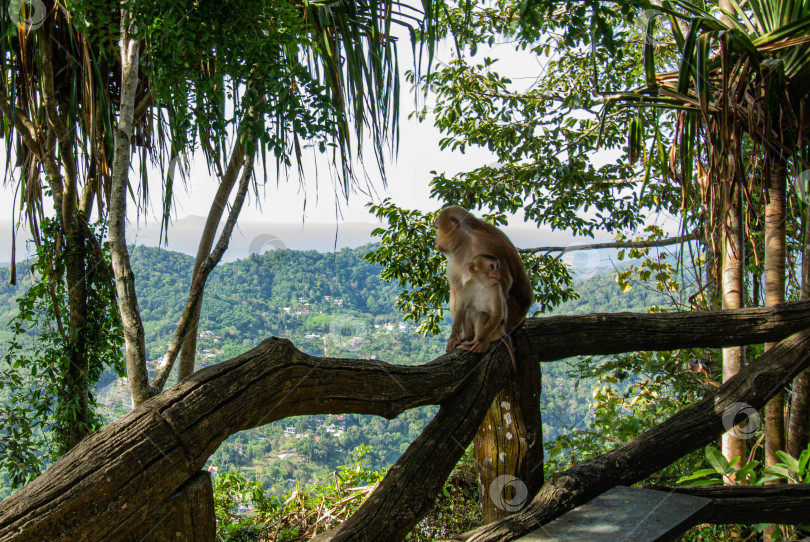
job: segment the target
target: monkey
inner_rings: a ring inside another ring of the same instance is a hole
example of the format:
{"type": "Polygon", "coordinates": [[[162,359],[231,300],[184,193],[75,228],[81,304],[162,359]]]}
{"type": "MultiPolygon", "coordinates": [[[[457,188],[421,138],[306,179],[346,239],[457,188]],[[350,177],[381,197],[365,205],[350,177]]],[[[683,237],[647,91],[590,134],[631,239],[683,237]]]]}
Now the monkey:
{"type": "MultiPolygon", "coordinates": [[[[434,223],[436,230],[436,238],[435,245],[438,251],[447,256],[447,271],[450,290],[450,312],[455,315],[455,306],[461,296],[465,282],[469,279],[470,275],[467,263],[477,254],[491,254],[500,260],[500,274],[499,283],[507,304],[505,331],[507,335],[514,331],[524,320],[534,300],[531,283],[516,249],[506,235],[494,226],[478,219],[460,206],[451,206],[442,210],[434,223]]],[[[459,339],[451,334],[446,349],[448,353],[458,345],[459,339]]]]}
{"type": "Polygon", "coordinates": [[[497,257],[487,254],[480,254],[473,257],[468,263],[469,278],[465,281],[460,299],[454,304],[453,323],[450,337],[456,337],[460,342],[457,348],[477,353],[487,352],[491,342],[504,337],[507,311],[506,301],[500,285],[500,263],[497,257]]]}

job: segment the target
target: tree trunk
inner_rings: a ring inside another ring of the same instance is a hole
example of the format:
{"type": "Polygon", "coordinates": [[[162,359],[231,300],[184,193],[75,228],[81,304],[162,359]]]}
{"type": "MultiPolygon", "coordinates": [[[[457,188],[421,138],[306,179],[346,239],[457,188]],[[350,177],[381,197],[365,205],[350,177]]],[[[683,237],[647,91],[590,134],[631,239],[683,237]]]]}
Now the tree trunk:
{"type": "MultiPolygon", "coordinates": [[[[800,454],[810,443],[810,369],[806,369],[796,377],[793,384],[791,401],[787,448],[787,452],[797,459],[800,454]]],[[[810,205],[808,205],[804,223],[805,229],[804,247],[802,263],[802,273],[801,296],[803,300],[810,299],[810,205]]]]}
{"type": "Polygon", "coordinates": [[[76,397],[79,409],[71,416],[66,412],[67,436],[67,449],[60,450],[64,452],[73,447],[90,432],[89,416],[88,357],[86,336],[87,304],[87,291],[85,279],[85,240],[80,227],[73,222],[78,222],[76,215],[70,217],[62,217],[65,226],[64,247],[66,275],[68,287],[69,321],[69,365],[66,370],[65,381],[66,386],[65,397],[71,404],[76,397]]]}
{"type": "Polygon", "coordinates": [[[132,136],[136,89],[138,80],[139,42],[130,35],[131,14],[122,7],[121,12],[120,43],[122,71],[122,82],[119,119],[114,135],[114,151],[108,221],[111,259],[116,282],[116,290],[124,329],[127,376],[134,405],[139,405],[151,397],[146,366],[145,335],[140,313],[125,235],[128,174],[130,163],[130,140],[132,136]]]}
{"type": "Polygon", "coordinates": [[[195,272],[183,312],[179,320],[173,337],[170,343],[161,365],[157,370],[151,387],[158,392],[163,389],[172,367],[185,340],[194,326],[195,343],[196,345],[196,324],[194,324],[194,314],[198,315],[207,278],[210,273],[219,262],[227,248],[247,193],[248,186],[252,177],[255,155],[252,150],[247,158],[239,185],[234,201],[220,237],[215,248],[202,262],[195,272]]]}
{"type": "MultiPolygon", "coordinates": [[[[770,307],[784,302],[786,249],[785,242],[785,197],[786,175],[785,164],[778,155],[772,155],[767,187],[768,200],[766,204],[765,231],[765,251],[764,274],[765,306],[770,307]]],[[[785,450],[784,393],[778,393],[770,400],[765,409],[765,466],[772,466],[781,461],[775,452],[785,450]]],[[[766,351],[773,347],[774,343],[765,343],[766,351]]]]}
{"type": "MultiPolygon", "coordinates": [[[[510,373],[503,388],[497,395],[487,411],[474,439],[474,457],[478,474],[479,499],[485,524],[507,516],[523,508],[543,484],[543,442],[540,400],[542,377],[539,363],[527,363],[523,357],[516,355],[518,371],[510,373]]],[[[522,348],[531,348],[527,342],[522,348]]]]}
{"type": "MultiPolygon", "coordinates": [[[[199,272],[200,267],[211,251],[222,216],[244,160],[246,147],[238,135],[230,160],[211,205],[207,219],[200,240],[190,283],[192,289],[199,272]]],[[[183,341],[178,370],[178,382],[183,380],[194,372],[196,352],[197,333],[202,302],[203,291],[199,293],[200,298],[192,315],[190,328],[183,341]]]]}
{"type": "Polygon", "coordinates": [[[55,199],[57,203],[56,214],[59,219],[63,234],[63,249],[69,306],[68,337],[69,364],[65,373],[65,391],[64,400],[56,399],[64,405],[77,399],[78,409],[65,412],[64,421],[66,425],[66,448],[71,448],[89,433],[89,404],[87,343],[85,326],[87,317],[87,287],[85,279],[86,265],[85,242],[85,231],[79,220],[78,207],[77,171],[72,143],[55,97],[51,37],[45,29],[37,42],[39,47],[41,63],[40,82],[43,103],[49,134],[58,144],[64,174],[58,173],[63,180],[60,197],[55,199]]]}
{"type": "MultiPolygon", "coordinates": [[[[742,186],[734,186],[734,194],[725,219],[725,225],[723,229],[722,276],[722,309],[738,309],[744,306],[744,288],[743,271],[745,263],[744,248],[742,196],[742,186]]],[[[722,378],[723,382],[727,381],[739,372],[745,365],[745,347],[731,347],[722,350],[723,363],[722,378]]],[[[730,431],[723,434],[722,439],[722,451],[725,458],[729,461],[738,456],[742,461],[746,456],[746,441],[736,435],[745,433],[737,433],[730,431]]],[[[733,484],[735,480],[728,478],[725,483],[733,484]]]]}
{"type": "MultiPolygon", "coordinates": [[[[725,156],[722,161],[723,182],[728,184],[732,192],[729,208],[723,222],[722,269],[722,309],[739,309],[745,305],[745,285],[744,280],[745,258],[745,241],[743,223],[743,188],[740,183],[734,182],[735,177],[730,156],[725,156]]],[[[725,382],[742,370],[746,362],[746,354],[744,346],[723,349],[722,381],[725,382]]],[[[722,453],[729,462],[737,456],[744,462],[746,455],[746,441],[737,435],[746,434],[730,430],[722,436],[722,453]]],[[[734,27],[730,14],[735,13],[730,0],[719,0],[720,19],[729,29],[734,27]]],[[[726,123],[728,135],[733,132],[728,124],[727,116],[723,115],[722,122],[726,123]]],[[[735,483],[734,477],[726,477],[725,484],[735,483]]],[[[731,144],[727,139],[724,144],[731,144]]]]}
{"type": "MultiPolygon", "coordinates": [[[[410,524],[395,523],[389,528],[407,532],[430,507],[445,478],[471,440],[496,392],[502,387],[510,361],[502,348],[486,357],[454,351],[422,366],[397,366],[378,361],[323,358],[305,355],[283,339],[270,339],[235,359],[202,370],[88,437],[48,468],[42,475],[0,503],[0,539],[31,540],[118,540],[151,517],[154,510],[200,469],[225,438],[233,433],[296,415],[352,412],[393,418],[405,410],[427,404],[443,404],[437,423],[408,450],[364,507],[366,534],[370,536],[376,526],[386,524],[388,512],[410,524]]],[[[533,362],[583,355],[609,354],[641,349],[658,350],[698,347],[717,348],[741,343],[773,341],[807,325],[810,315],[810,302],[799,302],[768,309],[759,308],[725,312],[567,316],[528,321],[517,334],[519,353],[533,362]]],[[[597,466],[579,465],[591,494],[603,485],[602,473],[609,483],[633,483],[723,433],[722,411],[732,402],[743,401],[757,408],[808,363],[805,353],[810,337],[799,333],[744,369],[712,396],[624,446],[633,453],[603,456],[597,466]]],[[[545,485],[564,507],[578,499],[580,492],[570,498],[558,481],[567,479],[564,472],[545,485]]]]}
{"type": "Polygon", "coordinates": [[[802,451],[806,450],[810,441],[810,368],[798,375],[793,383],[787,451],[793,457],[798,458],[802,451]]]}

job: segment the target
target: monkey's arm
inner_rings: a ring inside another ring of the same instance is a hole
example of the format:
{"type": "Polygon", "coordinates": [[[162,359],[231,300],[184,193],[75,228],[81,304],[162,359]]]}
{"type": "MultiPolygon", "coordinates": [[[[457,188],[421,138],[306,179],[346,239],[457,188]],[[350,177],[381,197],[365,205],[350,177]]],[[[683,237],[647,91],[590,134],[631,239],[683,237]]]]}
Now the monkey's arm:
{"type": "Polygon", "coordinates": [[[464,302],[463,295],[460,300],[457,298],[453,304],[453,296],[452,281],[451,283],[451,316],[453,320],[453,324],[451,330],[446,346],[446,352],[450,352],[462,342],[461,333],[467,307],[467,303],[464,302]]]}

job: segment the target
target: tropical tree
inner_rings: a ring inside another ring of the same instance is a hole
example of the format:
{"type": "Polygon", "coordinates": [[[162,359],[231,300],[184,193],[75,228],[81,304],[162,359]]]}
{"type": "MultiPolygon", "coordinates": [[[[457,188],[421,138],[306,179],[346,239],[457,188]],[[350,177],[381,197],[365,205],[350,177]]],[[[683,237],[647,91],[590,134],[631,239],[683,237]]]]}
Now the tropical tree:
{"type": "MultiPolygon", "coordinates": [[[[682,185],[685,192],[698,188],[712,228],[721,231],[725,240],[723,249],[724,307],[734,308],[742,297],[739,264],[744,258],[741,240],[743,193],[748,203],[748,231],[756,231],[764,221],[764,256],[765,306],[777,305],[785,300],[786,224],[787,173],[808,167],[808,124],[804,115],[810,96],[808,82],[810,75],[810,3],[803,1],[752,1],[741,5],[732,0],[719,6],[726,11],[710,12],[707,7],[679,2],[663,5],[660,11],[687,24],[689,34],[679,36],[680,24],[671,25],[681,48],[680,70],[656,74],[653,47],[645,49],[646,86],[622,97],[632,103],[678,110],[678,131],[672,147],[672,177],[682,185]],[[691,173],[695,162],[698,166],[698,185],[694,187],[691,173]]],[[[785,448],[784,397],[777,394],[766,407],[766,466],[779,462],[776,452],[785,448]]],[[[791,415],[807,419],[807,398],[795,397],[791,415]]],[[[796,425],[796,446],[807,441],[807,429],[796,425]]],[[[744,360],[737,360],[723,377],[732,376],[744,360]]],[[[728,448],[725,453],[739,456],[744,449],[728,448]]],[[[803,374],[797,383],[797,390],[805,389],[803,374]]],[[[805,208],[806,200],[795,203],[805,208]]]]}
{"type": "MultiPolygon", "coordinates": [[[[70,362],[64,365],[67,396],[80,398],[65,448],[71,447],[93,428],[88,399],[92,384],[88,379],[89,295],[86,278],[100,266],[108,270],[101,243],[90,233],[93,222],[108,223],[111,256],[126,345],[127,375],[135,405],[162,391],[186,336],[194,336],[205,279],[223,253],[249,188],[258,183],[254,163],[263,165],[264,181],[274,166],[282,176],[295,164],[301,173],[307,150],[328,155],[340,181],[338,191],[346,198],[357,183],[356,162],[373,153],[373,163],[382,167],[384,146],[396,140],[398,83],[394,24],[415,28],[422,13],[387,2],[337,4],[257,2],[233,4],[218,2],[115,2],[91,0],[81,2],[21,3],[19,16],[2,22],[3,91],[0,101],[8,161],[18,166],[5,180],[14,185],[18,198],[18,225],[24,219],[41,243],[40,226],[51,212],[56,215],[59,262],[55,282],[64,281],[68,312],[64,317],[70,362]],[[125,237],[127,199],[136,197],[139,209],[145,209],[156,189],[147,167],[156,164],[164,176],[159,181],[163,226],[168,227],[176,183],[187,157],[197,152],[221,181],[202,237],[188,302],[171,345],[150,382],[140,318],[125,237]],[[214,237],[227,206],[231,206],[227,222],[214,248],[214,237]],[[130,167],[139,173],[130,181],[130,167]],[[373,149],[363,154],[361,144],[373,149]]],[[[181,377],[193,372],[194,344],[190,340],[181,377]]],[[[420,35],[429,42],[433,35],[428,25],[420,35]]]]}
{"type": "MultiPolygon", "coordinates": [[[[91,359],[96,323],[90,321],[94,275],[110,275],[101,244],[91,225],[92,213],[101,213],[105,192],[109,187],[109,172],[106,162],[109,151],[110,114],[117,89],[109,64],[112,50],[109,43],[91,46],[86,35],[76,32],[75,21],[84,24],[84,15],[77,14],[73,24],[66,24],[67,12],[64,6],[38,4],[32,12],[9,10],[12,16],[0,22],[3,37],[0,52],[3,74],[0,107],[5,138],[7,164],[18,170],[14,176],[6,168],[6,182],[13,182],[18,200],[17,225],[24,221],[29,225],[37,244],[51,247],[39,251],[43,272],[38,277],[50,287],[42,289],[40,298],[49,299],[54,320],[65,343],[66,360],[58,365],[54,377],[64,383],[64,393],[57,397],[57,412],[70,406],[70,416],[65,417],[66,431],[59,447],[63,450],[72,447],[96,426],[91,408],[91,359]],[[55,79],[55,73],[67,73],[70,77],[55,79]],[[46,222],[46,216],[53,216],[53,222],[46,222]]],[[[12,249],[12,282],[16,279],[14,253],[12,249]]],[[[33,6],[14,4],[22,11],[33,6]]]]}

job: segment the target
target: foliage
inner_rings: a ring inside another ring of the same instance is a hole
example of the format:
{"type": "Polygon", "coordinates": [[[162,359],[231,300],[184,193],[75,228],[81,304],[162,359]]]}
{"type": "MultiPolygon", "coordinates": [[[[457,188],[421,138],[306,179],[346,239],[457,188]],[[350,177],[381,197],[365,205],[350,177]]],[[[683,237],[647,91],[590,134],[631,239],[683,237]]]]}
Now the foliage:
{"type": "MultiPolygon", "coordinates": [[[[639,117],[628,148],[631,155],[640,153],[651,135],[663,172],[681,187],[684,210],[703,205],[701,220],[719,231],[736,190],[743,190],[749,205],[762,209],[766,180],[770,175],[784,175],[786,165],[798,172],[808,167],[807,125],[802,116],[807,106],[810,69],[810,3],[804,0],[757,0],[741,3],[731,0],[732,13],[725,13],[713,4],[664,3],[654,12],[670,19],[672,39],[678,46],[679,65],[677,70],[660,71],[656,47],[644,47],[645,83],[631,91],[617,93],[611,100],[636,111],[650,109],[677,112],[676,130],[665,141],[658,126],[639,117]],[[662,150],[671,143],[669,158],[662,150]]],[[[750,209],[746,216],[752,230],[761,227],[757,222],[758,209],[750,209]]],[[[652,22],[647,28],[648,45],[651,41],[649,33],[655,26],[652,22]]]]}
{"type": "Polygon", "coordinates": [[[733,479],[738,486],[744,483],[751,485],[764,485],[779,479],[791,484],[810,483],[810,447],[803,451],[797,459],[781,450],[775,452],[782,461],[774,465],[757,470],[761,462],[754,460],[750,460],[740,466],[740,457],[735,457],[731,461],[727,461],[720,451],[712,446],[707,446],[704,451],[706,460],[709,464],[710,468],[700,470],[680,478],[678,482],[688,486],[696,486],[722,484],[725,479],[733,479]]]}
{"type": "Polygon", "coordinates": [[[219,535],[225,540],[256,540],[269,538],[286,541],[307,540],[313,535],[339,523],[350,515],[374,489],[385,473],[366,470],[365,465],[369,460],[365,456],[371,451],[368,447],[362,446],[352,453],[349,466],[340,466],[335,473],[334,482],[329,485],[306,488],[297,487],[288,495],[280,497],[266,496],[260,483],[248,481],[236,472],[220,474],[214,478],[215,507],[219,535]],[[235,510],[240,504],[245,510],[240,513],[235,510]]]}
{"type": "MultiPolygon", "coordinates": [[[[374,450],[361,445],[350,456],[348,465],[337,466],[332,483],[307,488],[297,487],[290,493],[279,497],[265,495],[259,482],[252,482],[235,472],[223,473],[214,477],[214,494],[218,534],[223,541],[274,540],[290,542],[308,540],[314,535],[339,523],[351,515],[371,493],[384,476],[384,471],[367,470],[368,454],[374,450]]],[[[445,538],[469,529],[481,520],[477,502],[477,487],[469,450],[446,484],[434,510],[417,525],[407,540],[424,541],[445,538]]]]}
{"type": "Polygon", "coordinates": [[[443,487],[434,507],[414,528],[406,539],[410,541],[429,542],[435,540],[451,539],[454,535],[468,531],[480,525],[482,521],[479,501],[477,477],[477,471],[472,455],[472,446],[469,446],[443,487]]]}
{"type": "Polygon", "coordinates": [[[719,450],[712,446],[706,446],[704,450],[705,458],[710,468],[701,469],[678,479],[678,483],[688,486],[721,485],[727,480],[734,480],[736,484],[746,483],[754,485],[760,483],[758,472],[754,470],[761,464],[758,460],[751,460],[742,465],[740,456],[728,461],[719,450]]]}
{"type": "MultiPolygon", "coordinates": [[[[348,159],[343,126],[345,116],[331,95],[338,87],[327,85],[316,68],[305,63],[315,61],[306,51],[322,57],[330,57],[319,44],[318,25],[329,25],[331,16],[319,5],[254,0],[234,6],[226,2],[137,2],[133,8],[136,22],[145,41],[142,72],[149,85],[155,105],[169,112],[154,118],[157,150],[151,159],[166,168],[165,153],[171,161],[163,190],[163,210],[171,209],[175,185],[174,166],[184,174],[189,154],[200,151],[221,176],[228,161],[230,146],[227,140],[238,132],[237,138],[258,139],[258,147],[250,146],[248,153],[258,152],[264,161],[266,152],[271,153],[280,169],[290,167],[292,156],[300,161],[303,141],[323,152],[339,142],[343,161],[348,159]]],[[[146,186],[146,164],[141,164],[142,183],[146,186]]],[[[168,226],[169,215],[164,211],[164,225],[168,226]]]]}
{"type": "MultiPolygon", "coordinates": [[[[782,480],[789,484],[810,483],[810,447],[803,451],[798,459],[780,450],[776,452],[781,461],[769,467],[760,468],[761,462],[751,458],[743,464],[739,456],[728,461],[719,450],[712,446],[706,446],[704,452],[706,461],[710,467],[698,470],[679,479],[678,483],[688,486],[722,485],[730,480],[736,485],[764,485],[775,480],[782,480]]],[[[794,526],[780,526],[773,540],[787,540],[799,538],[806,535],[810,530],[806,527],[794,526]]],[[[769,524],[761,524],[756,526],[756,530],[762,532],[769,524]]],[[[687,536],[686,540],[697,540],[693,537],[687,536]]]]}
{"type": "MultiPolygon", "coordinates": [[[[706,349],[685,349],[673,352],[635,352],[603,357],[586,357],[568,361],[567,377],[575,382],[574,390],[592,391],[586,399],[587,415],[580,414],[576,423],[567,423],[568,430],[557,433],[543,431],[549,436],[547,470],[551,473],[599,455],[627,441],[701,399],[716,388],[720,371],[719,353],[706,349]]],[[[684,257],[685,250],[673,253],[665,249],[634,248],[618,251],[615,272],[595,277],[576,286],[582,298],[563,304],[560,311],[581,313],[635,311],[658,312],[700,306],[693,275],[698,267],[672,262],[684,257]]],[[[693,452],[647,479],[652,483],[672,483],[684,473],[696,469],[703,458],[693,452]]],[[[562,403],[562,408],[549,409],[559,420],[565,418],[565,409],[579,411],[584,408],[568,396],[571,388],[562,388],[559,398],[550,398],[546,386],[548,364],[544,364],[544,405],[562,403]]],[[[663,233],[656,227],[647,227],[652,239],[659,238],[663,233]]]]}
{"type": "MultiPolygon", "coordinates": [[[[67,339],[66,316],[69,310],[67,300],[67,282],[65,276],[65,249],[61,243],[59,223],[52,219],[44,219],[41,225],[42,233],[35,260],[30,264],[30,272],[34,279],[31,287],[17,299],[19,311],[9,324],[14,333],[4,357],[6,365],[0,377],[0,389],[7,389],[9,393],[0,411],[0,466],[7,471],[15,488],[37,476],[42,468],[69,449],[67,421],[75,418],[82,398],[72,393],[76,388],[67,369],[75,353],[70,350],[77,343],[67,339]],[[33,332],[37,340],[23,348],[23,336],[33,332]]],[[[85,325],[73,332],[82,336],[87,347],[89,363],[86,377],[91,389],[100,381],[105,370],[111,369],[120,375],[124,374],[120,317],[116,308],[108,248],[103,242],[103,224],[93,228],[93,242],[85,245],[86,254],[81,256],[96,263],[86,271],[85,279],[88,295],[88,311],[85,325]]],[[[88,432],[101,428],[106,420],[98,413],[96,399],[92,390],[88,398],[91,413],[86,428],[88,432]]]]}
{"type": "MultiPolygon", "coordinates": [[[[488,220],[499,226],[506,223],[507,214],[520,213],[528,222],[591,237],[598,231],[620,234],[642,226],[648,211],[678,212],[673,185],[650,182],[660,162],[635,163],[625,155],[627,126],[633,116],[625,111],[604,109],[608,96],[642,81],[643,35],[634,23],[632,2],[583,4],[562,9],[558,3],[499,1],[473,5],[472,14],[464,3],[449,7],[437,27],[455,40],[457,57],[421,77],[411,74],[412,81],[431,93],[431,103],[413,114],[423,121],[429,112],[444,135],[440,146],[462,152],[474,146],[492,153],[495,163],[452,175],[435,171],[430,194],[443,203],[493,211],[488,220]],[[523,90],[520,82],[499,73],[499,61],[480,54],[486,48],[511,43],[525,65],[539,65],[535,81],[523,90]],[[595,159],[595,150],[610,152],[611,160],[595,159]]],[[[383,264],[383,278],[397,281],[404,288],[396,303],[406,317],[420,322],[422,332],[435,333],[447,298],[447,285],[441,280],[442,260],[430,248],[432,215],[404,210],[387,200],[370,208],[375,215],[388,222],[388,228],[375,231],[381,238],[380,248],[366,259],[383,264]]],[[[544,312],[576,296],[569,268],[553,253],[529,249],[521,253],[532,280],[539,310],[544,312]]],[[[658,113],[643,113],[665,133],[671,132],[672,117],[657,118],[658,113]]],[[[660,47],[659,62],[672,63],[673,46],[660,47]]]]}
{"type": "MultiPolygon", "coordinates": [[[[442,307],[449,299],[449,286],[445,278],[445,259],[433,249],[431,240],[435,237],[432,226],[438,212],[423,214],[418,211],[402,209],[387,199],[378,205],[369,205],[371,211],[379,218],[388,222],[388,229],[377,228],[372,234],[381,236],[379,248],[363,256],[366,261],[384,266],[379,275],[386,281],[396,281],[403,290],[397,295],[396,306],[404,315],[404,319],[419,322],[418,332],[425,334],[434,334],[439,332],[444,311],[442,307]]],[[[524,266],[528,270],[540,311],[546,311],[576,295],[571,288],[572,280],[570,271],[563,261],[549,255],[536,256],[525,252],[522,256],[524,266]]],[[[483,217],[495,224],[504,224],[504,214],[483,217]]]]}

